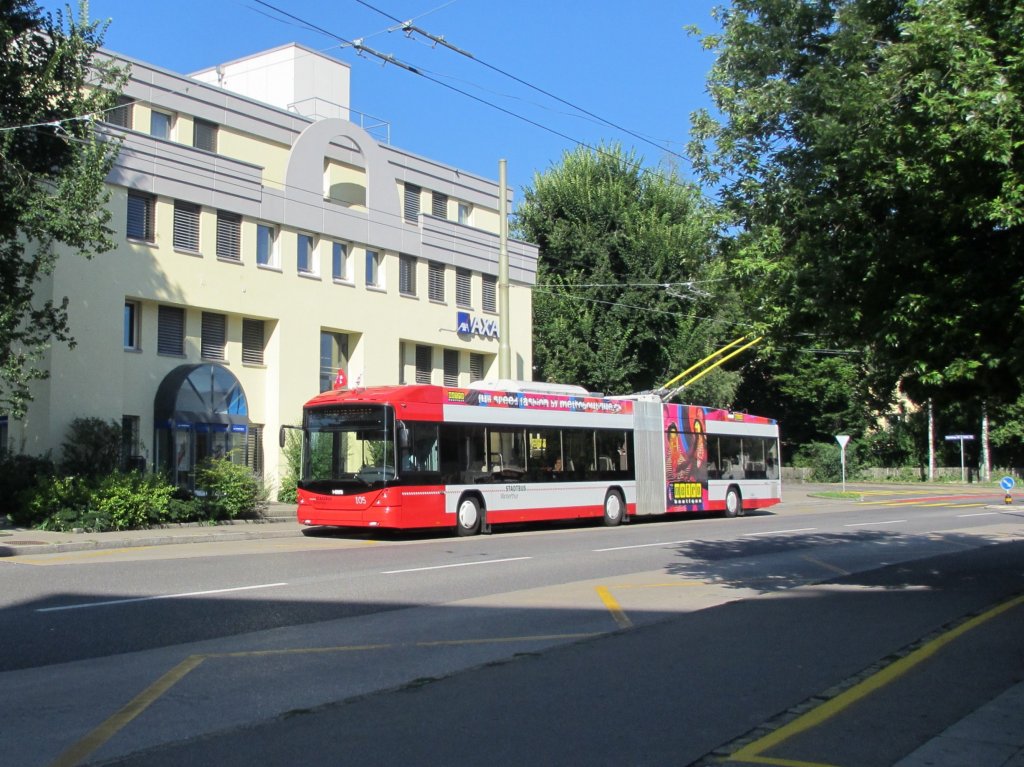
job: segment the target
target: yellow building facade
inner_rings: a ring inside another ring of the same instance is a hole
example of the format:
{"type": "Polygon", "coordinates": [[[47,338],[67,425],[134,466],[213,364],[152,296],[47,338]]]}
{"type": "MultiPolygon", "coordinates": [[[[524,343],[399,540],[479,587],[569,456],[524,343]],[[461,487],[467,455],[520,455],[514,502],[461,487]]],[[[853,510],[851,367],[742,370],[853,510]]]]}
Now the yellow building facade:
{"type": "MultiPolygon", "coordinates": [[[[56,343],[46,356],[50,378],[37,386],[26,418],[4,423],[7,443],[17,452],[58,454],[73,418],[90,417],[121,421],[128,465],[170,472],[180,484],[191,484],[195,465],[208,456],[229,453],[275,484],[285,469],[276,436],[281,425],[300,422],[302,403],[343,376],[351,386],[425,382],[458,386],[497,375],[498,327],[499,184],[399,149],[381,137],[382,123],[353,118],[348,108],[349,72],[346,64],[294,44],[188,76],[126,58],[131,74],[121,106],[109,113],[102,128],[124,141],[108,181],[115,249],[90,261],[66,252],[38,295],[59,301],[67,295],[74,350],[56,343]]],[[[537,248],[514,239],[510,242],[509,339],[513,377],[529,379],[532,362],[532,287],[535,281],[537,248]]]]}

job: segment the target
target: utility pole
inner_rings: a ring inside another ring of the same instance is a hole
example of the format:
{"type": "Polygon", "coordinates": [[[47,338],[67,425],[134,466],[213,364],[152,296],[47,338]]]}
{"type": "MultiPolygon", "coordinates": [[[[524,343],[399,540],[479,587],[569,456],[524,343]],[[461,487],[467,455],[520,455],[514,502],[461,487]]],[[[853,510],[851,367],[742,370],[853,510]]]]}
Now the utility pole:
{"type": "Polygon", "coordinates": [[[506,187],[507,163],[506,159],[499,159],[499,270],[498,281],[499,337],[499,378],[504,379],[512,379],[511,362],[509,315],[509,266],[507,245],[508,233],[507,191],[506,187]]]}

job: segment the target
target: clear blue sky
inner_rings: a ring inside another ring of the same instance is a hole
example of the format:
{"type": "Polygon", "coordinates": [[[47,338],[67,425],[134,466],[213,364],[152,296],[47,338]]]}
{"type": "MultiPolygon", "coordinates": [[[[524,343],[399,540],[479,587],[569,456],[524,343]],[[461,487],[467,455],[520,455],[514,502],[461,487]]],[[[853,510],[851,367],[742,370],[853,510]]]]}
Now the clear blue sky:
{"type": "MultiPolygon", "coordinates": [[[[268,4],[332,33],[324,35],[253,0],[91,0],[90,17],[111,20],[104,44],[108,49],[185,74],[294,41],[341,59],[351,66],[351,108],[390,122],[392,145],[495,180],[500,157],[508,161],[509,182],[518,201],[536,173],[546,171],[579,142],[593,146],[613,140],[637,149],[648,165],[656,165],[667,153],[628,133],[637,134],[684,156],[691,111],[707,104],[704,79],[713,60],[683,28],[692,23],[706,31],[714,27],[709,11],[722,0],[638,0],[628,3],[601,0],[377,0],[267,0],[268,4]],[[563,135],[557,135],[402,69],[356,53],[330,35],[350,41],[361,37],[367,46],[417,68],[433,78],[563,135]],[[472,54],[477,62],[418,37],[386,31],[396,23],[367,5],[406,20],[472,54]],[[627,130],[610,127],[483,65],[481,61],[627,130]]],[[[63,2],[40,0],[46,11],[65,6],[63,2]]],[[[682,174],[690,175],[686,162],[676,159],[682,174]]]]}

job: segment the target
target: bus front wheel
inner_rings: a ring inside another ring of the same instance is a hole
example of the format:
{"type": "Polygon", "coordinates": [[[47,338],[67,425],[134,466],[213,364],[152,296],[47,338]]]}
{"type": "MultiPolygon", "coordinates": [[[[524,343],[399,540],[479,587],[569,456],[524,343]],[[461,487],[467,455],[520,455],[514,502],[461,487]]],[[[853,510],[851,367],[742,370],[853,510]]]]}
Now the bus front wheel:
{"type": "Polygon", "coordinates": [[[733,517],[742,516],[744,512],[742,504],[742,498],[739,489],[734,486],[728,489],[725,500],[725,517],[733,517]]]}
{"type": "Polygon", "coordinates": [[[479,533],[481,525],[481,519],[480,506],[477,500],[471,496],[467,496],[460,501],[457,510],[456,531],[459,536],[471,536],[479,533]]]}
{"type": "Polygon", "coordinates": [[[604,501],[603,514],[603,524],[610,527],[619,525],[622,521],[625,510],[625,506],[621,494],[615,490],[609,490],[604,501]]]}

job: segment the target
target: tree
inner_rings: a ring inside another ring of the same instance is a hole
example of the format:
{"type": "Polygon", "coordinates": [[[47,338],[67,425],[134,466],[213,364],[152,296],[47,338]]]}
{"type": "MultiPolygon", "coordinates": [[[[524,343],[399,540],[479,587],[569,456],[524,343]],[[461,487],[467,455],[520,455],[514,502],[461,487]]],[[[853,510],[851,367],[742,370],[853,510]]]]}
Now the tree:
{"type": "Polygon", "coordinates": [[[722,34],[703,39],[718,54],[708,83],[720,120],[705,111],[695,115],[693,154],[706,182],[717,184],[733,235],[725,245],[732,274],[778,342],[791,341],[795,331],[815,332],[823,342],[862,352],[875,396],[884,400],[900,385],[918,403],[930,396],[989,398],[993,403],[1016,401],[1024,375],[1024,227],[1024,6],[1014,0],[736,0],[721,16],[722,34]]]}
{"type": "MultiPolygon", "coordinates": [[[[537,380],[578,383],[592,390],[617,393],[653,389],[714,349],[731,331],[725,316],[730,302],[711,297],[709,291],[727,284],[716,282],[713,213],[694,185],[680,182],[673,172],[657,173],[644,171],[636,155],[612,146],[564,153],[562,164],[535,176],[534,187],[527,189],[516,218],[517,233],[539,245],[538,281],[534,296],[534,366],[537,380]]],[[[736,383],[736,374],[719,373],[702,380],[702,394],[719,401],[728,401],[736,383]]]]}
{"type": "Polygon", "coordinates": [[[95,58],[106,26],[86,21],[87,3],[81,2],[78,19],[62,13],[43,15],[33,0],[0,0],[0,412],[22,415],[30,397],[30,382],[47,377],[39,362],[51,340],[74,344],[70,331],[66,297],[62,300],[35,296],[40,283],[55,267],[57,246],[64,246],[88,258],[112,248],[104,182],[119,146],[98,133],[94,122],[115,102],[125,74],[120,70],[95,58]]]}

